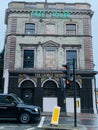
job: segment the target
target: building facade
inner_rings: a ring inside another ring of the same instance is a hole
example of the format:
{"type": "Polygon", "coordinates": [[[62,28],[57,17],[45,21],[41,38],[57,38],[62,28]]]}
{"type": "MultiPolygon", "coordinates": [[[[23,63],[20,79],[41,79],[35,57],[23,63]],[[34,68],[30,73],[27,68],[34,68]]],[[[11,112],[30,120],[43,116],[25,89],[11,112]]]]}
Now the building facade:
{"type": "MultiPolygon", "coordinates": [[[[96,72],[94,71],[93,62],[92,42],[91,25],[91,20],[93,13],[89,4],[87,3],[57,3],[35,2],[19,2],[13,1],[10,2],[6,11],[5,18],[5,23],[7,26],[6,30],[5,45],[4,70],[4,93],[15,93],[23,99],[26,103],[30,104],[39,105],[42,109],[42,111],[52,111],[53,107],[57,105],[60,106],[62,111],[65,111],[65,106],[67,112],[73,112],[73,98],[74,96],[73,75],[71,75],[71,83],[70,88],[65,90],[66,96],[65,100],[64,89],[66,88],[62,88],[62,83],[63,69],[62,64],[66,64],[68,62],[72,63],[73,59],[74,58],[76,62],[76,77],[77,99],[77,111],[79,112],[96,113],[95,88],[95,78],[96,72]]],[[[73,67],[72,64],[70,65],[71,71],[73,67]]]]}

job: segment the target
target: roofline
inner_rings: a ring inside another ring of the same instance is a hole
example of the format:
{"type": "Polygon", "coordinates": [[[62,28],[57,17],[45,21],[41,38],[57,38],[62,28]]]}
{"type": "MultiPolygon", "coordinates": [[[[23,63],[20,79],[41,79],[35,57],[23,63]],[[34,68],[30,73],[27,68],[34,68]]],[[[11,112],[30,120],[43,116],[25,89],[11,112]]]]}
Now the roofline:
{"type": "MultiPolygon", "coordinates": [[[[80,4],[85,4],[90,6],[92,5],[88,2],[69,2],[71,3],[67,2],[48,2],[46,3],[49,4],[67,4],[71,5],[80,4]]],[[[20,1],[11,1],[12,2],[9,2],[8,6],[10,3],[30,3],[41,4],[39,3],[43,4],[47,2],[30,2],[20,1]]]]}

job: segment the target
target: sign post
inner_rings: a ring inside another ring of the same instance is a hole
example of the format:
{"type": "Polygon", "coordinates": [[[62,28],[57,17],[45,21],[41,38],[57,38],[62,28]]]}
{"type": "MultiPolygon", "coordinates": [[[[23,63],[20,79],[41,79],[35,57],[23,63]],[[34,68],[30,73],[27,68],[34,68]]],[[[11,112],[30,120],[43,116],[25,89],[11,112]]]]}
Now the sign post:
{"type": "Polygon", "coordinates": [[[77,109],[76,106],[77,108],[76,103],[76,88],[75,75],[75,67],[76,63],[75,65],[75,59],[73,59],[73,77],[74,89],[74,126],[77,127],[77,109]]]}

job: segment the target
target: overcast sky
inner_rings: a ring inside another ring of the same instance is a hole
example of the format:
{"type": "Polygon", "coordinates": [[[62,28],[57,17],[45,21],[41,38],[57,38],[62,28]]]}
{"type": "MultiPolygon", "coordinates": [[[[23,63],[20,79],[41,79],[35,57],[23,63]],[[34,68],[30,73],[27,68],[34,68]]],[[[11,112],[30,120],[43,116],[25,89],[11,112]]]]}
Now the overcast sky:
{"type": "MultiPolygon", "coordinates": [[[[92,38],[93,46],[93,50],[94,62],[95,66],[94,68],[97,72],[98,70],[98,61],[97,57],[98,53],[97,54],[98,50],[98,42],[97,44],[98,38],[98,9],[97,0],[47,0],[47,2],[66,2],[70,3],[79,2],[86,2],[91,4],[91,8],[94,12],[94,14],[92,18],[92,32],[93,40],[92,38]]],[[[8,6],[8,3],[12,1],[19,1],[34,2],[39,2],[41,1],[42,2],[46,0],[0,0],[1,4],[0,5],[0,52],[1,52],[3,48],[5,35],[6,29],[6,25],[4,24],[5,14],[5,10],[8,6]]],[[[96,76],[96,82],[98,88],[98,76],[96,76]]]]}

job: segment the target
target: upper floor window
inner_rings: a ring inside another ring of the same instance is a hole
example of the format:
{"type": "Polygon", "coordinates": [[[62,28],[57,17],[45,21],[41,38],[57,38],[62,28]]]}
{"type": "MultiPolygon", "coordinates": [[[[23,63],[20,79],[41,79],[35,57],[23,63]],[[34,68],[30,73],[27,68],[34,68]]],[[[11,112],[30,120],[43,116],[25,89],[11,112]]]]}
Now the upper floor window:
{"type": "MultiPolygon", "coordinates": [[[[66,64],[68,62],[73,63],[73,59],[75,59],[76,61],[76,67],[77,69],[77,50],[66,50],[66,64]]],[[[71,70],[73,67],[72,63],[70,66],[71,70]]]]}
{"type": "Polygon", "coordinates": [[[24,50],[24,55],[23,68],[34,68],[34,50],[24,50]]]}
{"type": "Polygon", "coordinates": [[[66,35],[76,35],[76,24],[66,24],[66,35]]]}
{"type": "Polygon", "coordinates": [[[25,26],[25,33],[28,34],[35,34],[35,24],[33,23],[26,23],[25,26]]]}

